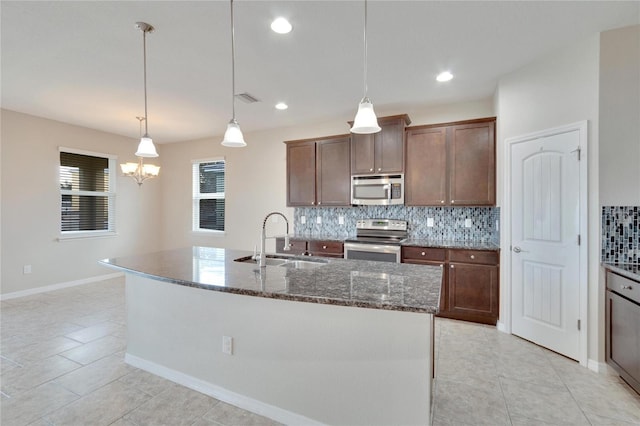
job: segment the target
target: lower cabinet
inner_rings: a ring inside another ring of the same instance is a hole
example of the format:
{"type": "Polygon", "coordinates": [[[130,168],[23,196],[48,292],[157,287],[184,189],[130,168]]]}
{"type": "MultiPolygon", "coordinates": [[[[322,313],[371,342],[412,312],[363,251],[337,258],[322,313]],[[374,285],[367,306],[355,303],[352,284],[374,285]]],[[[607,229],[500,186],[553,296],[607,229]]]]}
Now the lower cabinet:
{"type": "Polygon", "coordinates": [[[402,252],[402,262],[439,266],[443,268],[443,283],[441,291],[440,308],[438,316],[495,325],[499,315],[499,252],[490,250],[445,249],[438,248],[404,246],[402,252]]]}
{"type": "Polygon", "coordinates": [[[290,251],[284,251],[284,237],[280,237],[276,239],[276,252],[278,253],[296,255],[305,255],[325,257],[331,257],[342,258],[344,254],[344,246],[341,241],[329,240],[312,240],[293,238],[290,239],[290,251]]]}

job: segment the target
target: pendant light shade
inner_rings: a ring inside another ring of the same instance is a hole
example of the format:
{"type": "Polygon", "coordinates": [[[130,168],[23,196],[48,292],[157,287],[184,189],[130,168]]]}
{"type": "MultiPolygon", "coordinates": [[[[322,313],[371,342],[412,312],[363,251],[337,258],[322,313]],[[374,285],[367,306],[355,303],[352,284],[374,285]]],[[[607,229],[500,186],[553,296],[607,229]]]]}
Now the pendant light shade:
{"type": "Polygon", "coordinates": [[[137,151],[134,155],[141,157],[158,157],[158,154],[151,138],[148,133],[147,104],[147,83],[146,50],[146,34],[150,32],[154,31],[154,27],[148,23],[142,22],[137,22],[136,27],[143,32],[143,55],[144,73],[144,104],[145,114],[144,116],[145,132],[140,141],[137,151]]]}
{"type": "Polygon", "coordinates": [[[141,139],[137,149],[136,156],[141,157],[150,158],[159,156],[153,143],[152,139],[146,134],[141,138],[141,139]]]}
{"type": "Polygon", "coordinates": [[[235,117],[235,51],[234,28],[233,0],[230,0],[231,39],[232,65],[232,86],[231,90],[232,106],[232,118],[229,122],[226,129],[223,140],[221,144],[226,147],[244,147],[248,145],[245,142],[239,125],[235,117]]]}
{"type": "Polygon", "coordinates": [[[351,131],[352,133],[361,134],[369,134],[378,132],[382,129],[378,124],[377,118],[373,109],[373,105],[368,97],[364,97],[361,101],[358,108],[351,131]]]}
{"type": "Polygon", "coordinates": [[[232,119],[228,124],[223,140],[221,144],[227,147],[244,147],[247,145],[244,140],[242,132],[236,120],[232,119]]]}
{"type": "Polygon", "coordinates": [[[364,79],[364,95],[359,104],[357,113],[355,117],[353,125],[350,131],[357,134],[368,134],[380,132],[382,130],[378,124],[371,100],[368,98],[367,93],[368,86],[367,85],[367,0],[365,0],[364,6],[364,79]]]}

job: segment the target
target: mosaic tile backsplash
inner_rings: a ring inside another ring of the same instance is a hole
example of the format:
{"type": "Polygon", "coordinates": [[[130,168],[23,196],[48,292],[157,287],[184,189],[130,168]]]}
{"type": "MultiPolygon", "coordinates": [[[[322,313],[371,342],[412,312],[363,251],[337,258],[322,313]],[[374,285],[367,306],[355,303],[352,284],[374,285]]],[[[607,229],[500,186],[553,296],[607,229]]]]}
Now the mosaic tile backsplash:
{"type": "Polygon", "coordinates": [[[603,262],[635,264],[640,264],[640,206],[602,206],[602,246],[601,250],[603,262]]]}
{"type": "Polygon", "coordinates": [[[414,207],[393,205],[395,206],[369,206],[322,208],[294,208],[294,230],[297,235],[306,236],[332,237],[342,239],[356,234],[356,220],[369,218],[400,219],[407,220],[409,237],[413,239],[425,239],[458,241],[499,242],[499,208],[493,207],[414,207]],[[427,218],[434,218],[434,227],[427,227],[427,218]],[[465,219],[471,219],[471,227],[465,227],[465,219]],[[344,224],[338,223],[341,216],[344,220],[344,224]],[[302,223],[302,217],[305,217],[305,224],[302,223]]]}

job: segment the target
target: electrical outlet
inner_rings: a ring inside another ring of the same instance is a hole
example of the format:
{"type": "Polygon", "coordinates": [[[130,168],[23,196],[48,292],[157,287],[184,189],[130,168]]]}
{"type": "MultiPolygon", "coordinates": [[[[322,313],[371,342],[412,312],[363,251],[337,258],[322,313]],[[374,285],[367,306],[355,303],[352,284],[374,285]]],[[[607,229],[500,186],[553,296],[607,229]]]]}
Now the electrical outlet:
{"type": "Polygon", "coordinates": [[[496,223],[496,231],[499,231],[500,230],[499,221],[500,220],[496,220],[495,225],[496,223]]]}
{"type": "Polygon", "coordinates": [[[305,224],[306,222],[306,215],[305,217],[304,215],[300,217],[300,220],[301,224],[305,224]]]}
{"type": "Polygon", "coordinates": [[[222,352],[225,354],[232,355],[233,353],[233,338],[229,336],[223,336],[222,339],[222,352]]]}
{"type": "Polygon", "coordinates": [[[465,223],[464,224],[465,228],[471,228],[472,226],[472,220],[470,219],[465,219],[465,223]]]}
{"type": "Polygon", "coordinates": [[[322,218],[319,216],[317,216],[316,221],[317,224],[321,224],[322,222],[322,218]]]}
{"type": "Polygon", "coordinates": [[[339,225],[344,225],[344,216],[340,216],[339,215],[338,220],[339,225]]]}
{"type": "Polygon", "coordinates": [[[23,274],[31,274],[32,272],[32,265],[24,265],[23,268],[23,274]]]}
{"type": "Polygon", "coordinates": [[[427,218],[427,227],[434,227],[434,218],[427,218]]]}

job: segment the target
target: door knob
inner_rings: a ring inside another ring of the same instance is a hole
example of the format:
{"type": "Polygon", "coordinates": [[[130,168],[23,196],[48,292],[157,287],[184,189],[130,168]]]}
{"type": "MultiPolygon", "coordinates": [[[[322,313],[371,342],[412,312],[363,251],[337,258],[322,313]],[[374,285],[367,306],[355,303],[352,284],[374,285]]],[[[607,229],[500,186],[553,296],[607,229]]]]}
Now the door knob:
{"type": "Polygon", "coordinates": [[[520,247],[516,246],[512,248],[513,252],[518,253],[522,252],[522,249],[520,247]]]}

